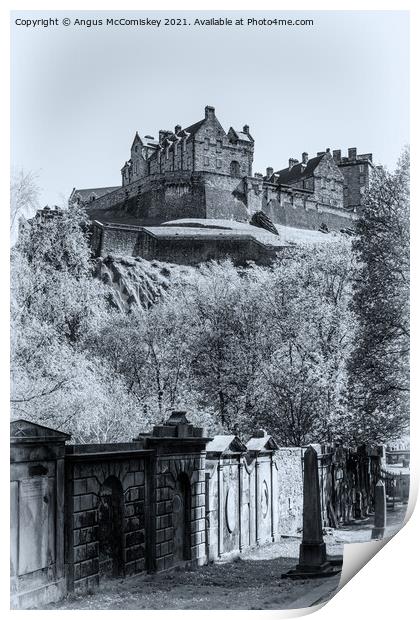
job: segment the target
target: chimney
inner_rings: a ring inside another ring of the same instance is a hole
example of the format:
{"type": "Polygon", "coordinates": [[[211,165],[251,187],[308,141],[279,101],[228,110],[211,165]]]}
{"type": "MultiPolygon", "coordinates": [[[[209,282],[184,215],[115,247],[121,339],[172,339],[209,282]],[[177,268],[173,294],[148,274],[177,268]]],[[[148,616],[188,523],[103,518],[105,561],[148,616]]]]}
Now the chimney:
{"type": "Polygon", "coordinates": [[[266,178],[269,179],[273,176],[274,171],[272,167],[267,167],[266,170],[266,178]]]}
{"type": "Polygon", "coordinates": [[[297,160],[293,158],[289,158],[289,170],[299,163],[298,160],[297,160]]]}
{"type": "Polygon", "coordinates": [[[341,161],[341,150],[333,150],[333,157],[336,163],[340,163],[341,161]]]}
{"type": "Polygon", "coordinates": [[[357,148],[348,148],[348,158],[351,160],[355,160],[357,156],[357,148]]]}
{"type": "Polygon", "coordinates": [[[302,164],[306,166],[308,162],[308,154],[307,152],[303,152],[302,155],[302,164]]]}
{"type": "Polygon", "coordinates": [[[205,119],[208,120],[213,120],[215,117],[215,108],[211,106],[206,106],[205,109],[205,119]]]}
{"type": "Polygon", "coordinates": [[[244,125],[243,128],[243,133],[248,134],[249,134],[249,125],[244,125]]]}
{"type": "Polygon", "coordinates": [[[181,125],[176,125],[174,129],[174,133],[177,134],[182,130],[182,129],[181,125]]]}

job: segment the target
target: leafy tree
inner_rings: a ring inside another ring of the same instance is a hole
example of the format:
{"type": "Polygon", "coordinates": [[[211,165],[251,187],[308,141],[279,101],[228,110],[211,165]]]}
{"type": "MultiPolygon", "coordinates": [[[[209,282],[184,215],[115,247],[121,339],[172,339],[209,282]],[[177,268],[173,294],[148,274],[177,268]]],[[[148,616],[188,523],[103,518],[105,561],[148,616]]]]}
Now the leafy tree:
{"type": "Polygon", "coordinates": [[[27,172],[23,170],[16,171],[12,172],[10,188],[10,231],[12,240],[15,241],[17,236],[19,222],[20,218],[25,218],[33,216],[38,208],[39,204],[39,188],[37,182],[37,174],[31,171],[27,172]]]}
{"type": "Polygon", "coordinates": [[[282,257],[274,269],[273,277],[265,293],[266,316],[270,324],[269,355],[261,369],[266,383],[259,421],[278,437],[284,445],[302,445],[316,441],[331,441],[339,431],[337,421],[346,409],[345,398],[347,379],[346,363],[353,344],[354,322],[349,307],[351,297],[352,263],[351,250],[348,243],[344,241],[319,247],[307,247],[282,257]]]}
{"type": "Polygon", "coordinates": [[[353,246],[359,265],[356,275],[354,294],[354,310],[358,320],[357,345],[350,361],[351,377],[350,393],[354,414],[348,425],[348,433],[355,441],[384,442],[400,437],[407,427],[409,418],[409,152],[405,149],[394,173],[378,168],[373,175],[373,181],[365,198],[363,211],[357,225],[357,234],[353,246]]]}

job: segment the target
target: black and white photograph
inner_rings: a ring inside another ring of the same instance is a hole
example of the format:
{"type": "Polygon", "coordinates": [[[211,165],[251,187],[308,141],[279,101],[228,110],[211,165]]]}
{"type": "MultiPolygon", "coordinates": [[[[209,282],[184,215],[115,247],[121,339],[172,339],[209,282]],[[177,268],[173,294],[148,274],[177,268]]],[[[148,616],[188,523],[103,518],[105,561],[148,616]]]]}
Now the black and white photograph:
{"type": "Polygon", "coordinates": [[[120,10],[11,10],[10,340],[10,608],[53,611],[86,610],[307,610],[327,603],[341,588],[345,547],[391,539],[405,524],[410,493],[410,230],[409,11],[120,10]]]}

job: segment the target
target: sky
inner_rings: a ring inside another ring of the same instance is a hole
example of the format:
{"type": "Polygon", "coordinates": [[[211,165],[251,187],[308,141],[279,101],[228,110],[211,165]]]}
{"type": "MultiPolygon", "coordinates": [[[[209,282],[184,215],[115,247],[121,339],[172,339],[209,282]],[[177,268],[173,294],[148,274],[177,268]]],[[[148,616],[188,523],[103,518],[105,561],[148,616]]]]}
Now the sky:
{"type": "Polygon", "coordinates": [[[187,126],[203,118],[205,105],[212,105],[225,130],[248,124],[255,141],[254,172],[265,172],[267,165],[279,170],[287,165],[289,157],[300,159],[304,150],[313,156],[327,148],[341,149],[344,155],[349,147],[357,147],[360,153],[373,153],[376,162],[393,169],[404,145],[409,143],[409,12],[388,11],[216,12],[83,11],[16,11],[12,13],[11,108],[11,161],[14,169],[36,172],[41,190],[40,205],[64,204],[74,187],[85,188],[120,185],[120,168],[128,158],[134,134],[157,136],[159,129],[173,129],[175,125],[187,126]],[[294,19],[313,19],[314,26],[95,26],[74,26],[74,19],[105,19],[110,18],[149,19],[182,18],[193,24],[195,19],[223,18],[294,19]],[[14,20],[58,18],[59,26],[18,27],[14,20]],[[61,25],[64,16],[72,21],[70,26],[61,25]]]}

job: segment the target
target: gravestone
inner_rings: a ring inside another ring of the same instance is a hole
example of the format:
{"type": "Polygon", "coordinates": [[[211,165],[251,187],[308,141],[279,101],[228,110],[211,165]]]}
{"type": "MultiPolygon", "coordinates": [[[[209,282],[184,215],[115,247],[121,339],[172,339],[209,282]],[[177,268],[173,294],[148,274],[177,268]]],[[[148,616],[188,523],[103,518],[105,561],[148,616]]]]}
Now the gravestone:
{"type": "Polygon", "coordinates": [[[372,531],[372,539],[381,539],[383,538],[386,525],[386,489],[384,484],[382,480],[379,480],[375,487],[375,506],[374,527],[372,531]]]}
{"type": "Polygon", "coordinates": [[[305,451],[304,460],[303,518],[303,533],[302,542],[300,546],[299,563],[296,567],[281,577],[297,579],[327,577],[335,575],[341,571],[342,563],[342,557],[327,558],[326,547],[323,539],[321,513],[320,490],[318,468],[318,456],[316,450],[311,446],[305,451]]]}

